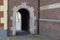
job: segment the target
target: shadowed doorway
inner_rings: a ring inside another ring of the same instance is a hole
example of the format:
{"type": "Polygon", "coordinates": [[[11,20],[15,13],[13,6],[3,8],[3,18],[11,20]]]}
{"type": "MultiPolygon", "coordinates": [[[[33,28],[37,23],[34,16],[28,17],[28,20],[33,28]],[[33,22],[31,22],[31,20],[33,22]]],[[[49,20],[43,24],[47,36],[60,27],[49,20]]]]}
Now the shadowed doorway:
{"type": "Polygon", "coordinates": [[[16,32],[16,35],[28,33],[29,31],[29,17],[30,19],[29,15],[29,11],[26,9],[23,8],[17,11],[21,14],[21,32],[19,33],[20,32],[16,32]]]}

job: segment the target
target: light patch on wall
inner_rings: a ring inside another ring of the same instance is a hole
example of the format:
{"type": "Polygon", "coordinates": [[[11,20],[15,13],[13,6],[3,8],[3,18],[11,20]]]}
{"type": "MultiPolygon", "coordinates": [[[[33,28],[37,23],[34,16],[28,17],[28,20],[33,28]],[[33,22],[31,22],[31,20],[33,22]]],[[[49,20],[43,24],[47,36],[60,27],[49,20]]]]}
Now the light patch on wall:
{"type": "Polygon", "coordinates": [[[60,20],[52,19],[38,19],[41,21],[53,22],[60,22],[60,20]]]}
{"type": "Polygon", "coordinates": [[[60,8],[60,3],[57,3],[53,4],[40,7],[40,11],[43,10],[49,9],[60,8]]]}
{"type": "Polygon", "coordinates": [[[41,8],[40,6],[40,11],[43,10],[49,9],[49,7],[47,6],[42,6],[41,8]]]}

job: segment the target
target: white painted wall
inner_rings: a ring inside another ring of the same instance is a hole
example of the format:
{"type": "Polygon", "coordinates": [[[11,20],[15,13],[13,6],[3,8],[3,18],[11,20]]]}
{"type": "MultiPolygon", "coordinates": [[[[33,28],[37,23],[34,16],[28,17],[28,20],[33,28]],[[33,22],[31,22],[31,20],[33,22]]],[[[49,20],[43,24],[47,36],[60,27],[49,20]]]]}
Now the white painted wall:
{"type": "Polygon", "coordinates": [[[21,15],[18,11],[16,14],[16,31],[21,31],[21,15]]]}

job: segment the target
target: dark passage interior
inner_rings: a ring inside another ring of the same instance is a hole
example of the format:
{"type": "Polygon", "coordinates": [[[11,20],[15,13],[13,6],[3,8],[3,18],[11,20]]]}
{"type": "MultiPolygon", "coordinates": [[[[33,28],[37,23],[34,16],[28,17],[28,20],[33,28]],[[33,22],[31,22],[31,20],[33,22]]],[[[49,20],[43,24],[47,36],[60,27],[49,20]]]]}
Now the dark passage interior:
{"type": "Polygon", "coordinates": [[[29,31],[29,11],[23,8],[17,11],[21,13],[21,14],[22,20],[21,18],[22,24],[22,30],[27,31],[29,31]]]}
{"type": "Polygon", "coordinates": [[[23,8],[17,11],[20,12],[21,16],[22,25],[20,26],[22,26],[21,29],[23,31],[17,32],[16,31],[16,35],[24,35],[29,34],[29,11],[23,8]]]}

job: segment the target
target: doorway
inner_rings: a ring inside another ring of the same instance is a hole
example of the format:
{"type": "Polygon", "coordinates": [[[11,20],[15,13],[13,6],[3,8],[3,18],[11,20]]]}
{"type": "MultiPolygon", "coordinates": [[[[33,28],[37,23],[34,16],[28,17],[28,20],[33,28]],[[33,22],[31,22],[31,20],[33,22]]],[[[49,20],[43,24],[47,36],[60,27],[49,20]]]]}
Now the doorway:
{"type": "Polygon", "coordinates": [[[30,19],[29,15],[29,11],[26,9],[23,8],[17,11],[21,14],[21,18],[20,21],[21,19],[21,24],[20,28],[21,30],[16,32],[16,35],[25,34],[23,33],[28,33],[29,31],[29,17],[30,19]]]}

